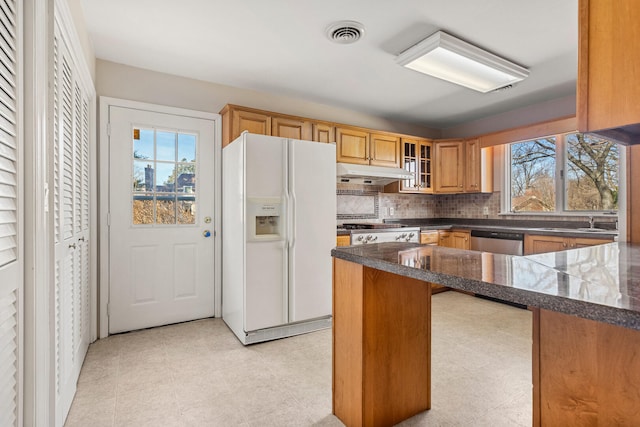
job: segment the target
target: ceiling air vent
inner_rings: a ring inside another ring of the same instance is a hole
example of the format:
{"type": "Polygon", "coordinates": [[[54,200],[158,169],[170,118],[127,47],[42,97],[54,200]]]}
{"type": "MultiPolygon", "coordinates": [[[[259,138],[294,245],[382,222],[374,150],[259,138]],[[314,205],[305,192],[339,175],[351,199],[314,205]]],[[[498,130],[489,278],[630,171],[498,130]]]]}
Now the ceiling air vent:
{"type": "Polygon", "coordinates": [[[352,44],[359,40],[364,35],[364,25],[355,21],[340,21],[332,24],[327,28],[326,32],[329,39],[335,43],[344,44],[352,44]]]}

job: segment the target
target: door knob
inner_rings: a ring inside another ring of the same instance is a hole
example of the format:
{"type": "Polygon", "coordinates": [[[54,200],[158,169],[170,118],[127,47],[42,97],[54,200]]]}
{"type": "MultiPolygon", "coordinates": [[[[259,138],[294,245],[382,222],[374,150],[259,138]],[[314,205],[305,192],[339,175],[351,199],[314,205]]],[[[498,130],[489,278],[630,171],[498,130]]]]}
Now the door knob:
{"type": "Polygon", "coordinates": [[[211,234],[210,230],[204,230],[203,232],[203,236],[206,238],[210,237],[211,235],[211,234]]]}

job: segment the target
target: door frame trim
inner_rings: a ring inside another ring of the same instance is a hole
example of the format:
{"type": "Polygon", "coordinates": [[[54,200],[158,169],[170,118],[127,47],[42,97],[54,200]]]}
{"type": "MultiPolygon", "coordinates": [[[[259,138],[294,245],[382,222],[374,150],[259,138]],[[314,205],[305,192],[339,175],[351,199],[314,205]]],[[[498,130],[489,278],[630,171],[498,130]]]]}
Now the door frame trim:
{"type": "Polygon", "coordinates": [[[214,193],[214,273],[214,317],[221,317],[221,236],[218,232],[221,228],[221,192],[222,164],[221,160],[222,152],[222,123],[221,116],[216,113],[207,112],[108,97],[100,95],[99,100],[100,115],[99,136],[99,215],[98,219],[99,229],[99,300],[98,304],[99,338],[105,338],[109,335],[108,320],[109,280],[109,228],[108,224],[109,192],[109,111],[110,107],[120,107],[190,117],[214,121],[214,193]]]}

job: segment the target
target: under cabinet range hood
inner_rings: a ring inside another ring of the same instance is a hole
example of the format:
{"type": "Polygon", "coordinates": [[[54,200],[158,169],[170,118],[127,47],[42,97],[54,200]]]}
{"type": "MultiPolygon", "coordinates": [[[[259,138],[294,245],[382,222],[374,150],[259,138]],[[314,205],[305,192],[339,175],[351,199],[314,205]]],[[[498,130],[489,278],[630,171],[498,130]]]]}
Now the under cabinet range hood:
{"type": "Polygon", "coordinates": [[[385,185],[395,181],[415,178],[413,174],[401,168],[385,167],[344,163],[337,163],[336,167],[337,177],[337,183],[365,184],[370,185],[385,185]]]}

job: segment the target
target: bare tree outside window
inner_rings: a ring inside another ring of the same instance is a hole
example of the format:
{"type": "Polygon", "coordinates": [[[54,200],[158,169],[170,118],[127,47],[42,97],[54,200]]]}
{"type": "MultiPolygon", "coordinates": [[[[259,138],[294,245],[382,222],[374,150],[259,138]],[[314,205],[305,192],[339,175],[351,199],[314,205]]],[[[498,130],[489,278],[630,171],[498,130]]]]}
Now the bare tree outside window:
{"type": "Polygon", "coordinates": [[[511,144],[511,207],[513,212],[531,211],[544,212],[555,211],[555,180],[556,146],[555,138],[540,139],[511,144]]]}
{"type": "Polygon", "coordinates": [[[617,210],[618,188],[618,176],[619,154],[617,144],[606,139],[580,134],[569,134],[566,140],[567,147],[566,188],[567,195],[566,206],[567,210],[617,210]]]}
{"type": "Polygon", "coordinates": [[[555,136],[510,144],[511,172],[511,211],[516,212],[556,212],[556,200],[562,200],[561,206],[567,211],[617,211],[619,150],[616,143],[602,138],[574,133],[565,135],[563,142],[557,143],[555,136]],[[556,195],[556,158],[566,158],[565,170],[564,194],[556,195]]]}

